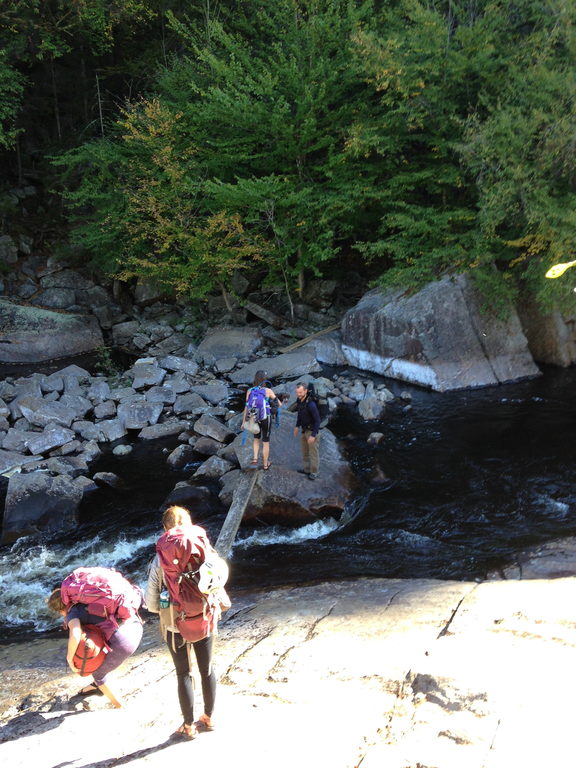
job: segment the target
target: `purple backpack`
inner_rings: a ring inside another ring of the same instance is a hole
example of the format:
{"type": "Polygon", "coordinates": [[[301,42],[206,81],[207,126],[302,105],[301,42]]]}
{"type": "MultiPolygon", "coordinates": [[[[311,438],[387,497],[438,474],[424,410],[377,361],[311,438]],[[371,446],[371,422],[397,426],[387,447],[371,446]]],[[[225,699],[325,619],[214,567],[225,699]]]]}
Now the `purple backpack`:
{"type": "Polygon", "coordinates": [[[253,414],[257,422],[264,421],[270,414],[270,405],[266,397],[266,391],[264,387],[253,387],[249,392],[247,403],[247,413],[249,418],[251,414],[253,414]]]}

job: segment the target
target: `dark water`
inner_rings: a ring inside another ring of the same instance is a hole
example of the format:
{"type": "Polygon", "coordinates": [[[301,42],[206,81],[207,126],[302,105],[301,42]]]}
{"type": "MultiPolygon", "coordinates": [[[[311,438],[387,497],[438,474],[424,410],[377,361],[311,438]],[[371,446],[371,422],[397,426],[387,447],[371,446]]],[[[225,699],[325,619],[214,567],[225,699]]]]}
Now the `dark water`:
{"type": "MultiPolygon", "coordinates": [[[[231,562],[231,590],[369,575],[396,577],[482,578],[489,569],[508,563],[517,552],[535,543],[576,534],[576,497],[572,482],[576,448],[574,433],[576,422],[576,370],[548,369],[539,379],[501,387],[440,395],[388,380],[387,385],[397,394],[406,390],[413,396],[409,411],[397,400],[379,422],[363,423],[350,411],[342,411],[331,424],[363,487],[350,506],[357,516],[342,528],[332,519],[296,530],[279,526],[242,528],[231,562]],[[385,434],[379,446],[367,446],[366,437],[375,430],[385,434]],[[369,486],[376,470],[381,478],[379,487],[369,486]]],[[[165,464],[165,452],[175,445],[174,440],[137,445],[129,457],[105,456],[94,470],[113,470],[127,481],[125,491],[99,491],[82,506],[78,531],[39,542],[23,540],[0,550],[0,616],[4,617],[3,637],[15,635],[32,626],[38,631],[49,629],[52,621],[42,606],[46,591],[77,565],[114,565],[142,583],[160,526],[159,507],[176,482],[191,476],[194,466],[174,473],[165,464]]],[[[217,485],[210,502],[196,507],[195,516],[215,540],[226,513],[216,499],[217,485]]]]}

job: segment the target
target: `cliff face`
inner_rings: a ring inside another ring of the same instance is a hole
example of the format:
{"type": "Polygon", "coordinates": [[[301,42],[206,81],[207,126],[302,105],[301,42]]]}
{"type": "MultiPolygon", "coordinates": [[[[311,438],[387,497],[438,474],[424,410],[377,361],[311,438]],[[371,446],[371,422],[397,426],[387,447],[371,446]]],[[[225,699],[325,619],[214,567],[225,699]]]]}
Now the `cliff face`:
{"type": "Polygon", "coordinates": [[[359,368],[442,391],[498,384],[538,375],[539,371],[532,357],[516,311],[504,321],[480,310],[481,302],[468,275],[459,275],[429,284],[415,295],[384,294],[377,289],[366,294],[357,305],[345,314],[342,326],[344,353],[349,362],[359,368]]]}
{"type": "Polygon", "coordinates": [[[111,710],[102,698],[92,697],[75,704],[68,699],[82,684],[81,679],[63,675],[65,638],[33,641],[24,647],[1,648],[5,710],[1,719],[4,761],[11,766],[102,768],[126,764],[164,766],[167,760],[210,760],[214,765],[259,766],[329,765],[338,768],[413,768],[417,766],[482,768],[535,765],[545,755],[570,755],[572,707],[566,705],[574,684],[574,630],[569,611],[576,597],[576,581],[572,578],[479,583],[373,579],[316,585],[236,598],[218,639],[215,664],[220,680],[214,733],[202,734],[192,743],[173,744],[167,737],[181,721],[173,669],[166,650],[160,646],[154,619],[148,624],[141,649],[119,672],[118,686],[129,702],[124,710],[111,710]]]}

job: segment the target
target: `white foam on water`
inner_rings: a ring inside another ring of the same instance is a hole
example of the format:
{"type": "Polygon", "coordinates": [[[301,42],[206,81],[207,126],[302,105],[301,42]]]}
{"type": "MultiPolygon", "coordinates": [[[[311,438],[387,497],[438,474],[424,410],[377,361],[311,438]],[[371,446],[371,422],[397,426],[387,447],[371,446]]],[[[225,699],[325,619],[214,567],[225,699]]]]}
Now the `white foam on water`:
{"type": "MultiPolygon", "coordinates": [[[[118,565],[137,557],[144,549],[149,549],[152,555],[157,533],[143,538],[128,541],[123,535],[115,539],[103,540],[98,536],[69,545],[52,542],[49,546],[20,539],[11,549],[0,555],[0,614],[3,625],[15,627],[33,624],[36,631],[43,631],[57,625],[60,619],[47,609],[46,600],[52,589],[58,586],[66,575],[76,568],[96,566],[123,569],[118,565]]],[[[143,581],[145,574],[130,575],[132,581],[143,581]]]]}
{"type": "Polygon", "coordinates": [[[334,518],[328,518],[323,520],[319,520],[295,529],[288,529],[278,526],[274,526],[264,529],[259,529],[244,538],[237,539],[234,544],[234,549],[246,549],[254,547],[265,546],[273,544],[297,544],[304,541],[316,539],[326,535],[338,528],[339,524],[334,518]]]}

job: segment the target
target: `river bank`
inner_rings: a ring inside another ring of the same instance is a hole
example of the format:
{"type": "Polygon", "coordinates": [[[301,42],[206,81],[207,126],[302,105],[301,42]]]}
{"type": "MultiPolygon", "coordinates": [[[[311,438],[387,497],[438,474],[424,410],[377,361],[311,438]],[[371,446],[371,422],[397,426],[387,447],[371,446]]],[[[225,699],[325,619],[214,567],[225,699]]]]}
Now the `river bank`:
{"type": "MultiPolygon", "coordinates": [[[[426,768],[532,766],[570,754],[572,709],[569,703],[574,683],[576,628],[568,609],[576,597],[575,577],[463,582],[433,580],[362,579],[269,591],[238,597],[222,626],[215,658],[219,681],[216,731],[185,744],[173,744],[167,738],[179,721],[174,672],[167,652],[160,644],[155,620],[148,621],[141,649],[119,673],[119,686],[128,701],[124,711],[113,710],[97,696],[75,703],[69,701],[81,682],[63,670],[64,637],[33,640],[5,676],[12,701],[4,700],[0,734],[2,755],[12,768],[34,764],[38,768],[105,768],[126,764],[160,766],[168,760],[208,760],[219,765],[282,766],[326,764],[337,768],[426,768]]],[[[542,575],[547,561],[557,564],[558,551],[534,552],[542,575]]],[[[576,572],[574,552],[563,545],[564,572],[576,572]]],[[[3,668],[11,652],[2,648],[3,668]]]]}

